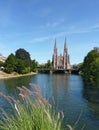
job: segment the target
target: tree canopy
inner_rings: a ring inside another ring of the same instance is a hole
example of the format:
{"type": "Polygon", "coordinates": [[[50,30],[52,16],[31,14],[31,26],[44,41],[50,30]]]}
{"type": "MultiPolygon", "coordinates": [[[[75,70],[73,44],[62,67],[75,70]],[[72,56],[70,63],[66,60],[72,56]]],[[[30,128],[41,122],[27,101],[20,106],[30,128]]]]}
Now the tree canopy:
{"type": "Polygon", "coordinates": [[[20,59],[24,61],[25,65],[26,66],[28,66],[26,67],[30,66],[31,59],[30,56],[29,52],[28,52],[24,49],[21,48],[19,49],[15,52],[15,57],[18,59],[20,59]]]}
{"type": "Polygon", "coordinates": [[[38,63],[36,60],[32,60],[31,63],[31,71],[36,72],[37,71],[38,63]]]}
{"type": "Polygon", "coordinates": [[[52,63],[49,59],[46,64],[46,66],[48,69],[52,69],[52,63]]]}
{"type": "Polygon", "coordinates": [[[92,85],[96,84],[95,85],[97,84],[98,86],[99,84],[98,85],[99,79],[99,48],[96,47],[88,53],[84,60],[84,62],[82,66],[82,69],[84,80],[88,83],[92,85]]]}
{"type": "Polygon", "coordinates": [[[8,57],[5,62],[5,66],[3,67],[5,67],[5,71],[8,73],[12,73],[14,71],[21,74],[29,73],[31,71],[35,71],[37,68],[37,64],[39,64],[35,61],[37,60],[31,60],[29,52],[28,52],[24,49],[18,49],[15,53],[15,55],[11,53],[8,57]]]}
{"type": "Polygon", "coordinates": [[[14,71],[16,67],[16,59],[14,55],[14,54],[11,53],[6,60],[5,65],[5,71],[8,73],[10,73],[14,71]]]}

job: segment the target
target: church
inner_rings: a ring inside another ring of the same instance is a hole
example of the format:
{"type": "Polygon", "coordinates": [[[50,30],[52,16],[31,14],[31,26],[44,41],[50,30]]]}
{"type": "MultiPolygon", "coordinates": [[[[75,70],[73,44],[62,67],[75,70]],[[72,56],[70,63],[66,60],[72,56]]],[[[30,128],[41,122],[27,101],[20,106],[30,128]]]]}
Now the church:
{"type": "Polygon", "coordinates": [[[71,70],[70,59],[69,55],[68,54],[68,50],[66,42],[66,38],[64,44],[64,46],[63,55],[59,54],[61,55],[58,55],[58,51],[56,39],[55,41],[54,48],[54,52],[52,58],[52,60],[53,68],[57,70],[71,70]]]}

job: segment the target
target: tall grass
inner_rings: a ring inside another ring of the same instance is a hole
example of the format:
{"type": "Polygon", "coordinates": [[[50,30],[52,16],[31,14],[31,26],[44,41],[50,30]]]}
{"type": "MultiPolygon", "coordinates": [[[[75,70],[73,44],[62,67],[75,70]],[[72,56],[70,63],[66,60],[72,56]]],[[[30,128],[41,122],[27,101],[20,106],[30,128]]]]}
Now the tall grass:
{"type": "MultiPolygon", "coordinates": [[[[33,87],[34,91],[33,92],[28,89],[27,88],[23,86],[24,87],[18,87],[19,93],[19,100],[16,100],[9,96],[3,95],[5,94],[0,93],[0,96],[4,97],[11,105],[11,106],[13,113],[14,114],[9,114],[3,110],[2,111],[2,116],[0,118],[0,130],[62,130],[62,122],[63,116],[64,118],[63,112],[58,112],[57,114],[54,110],[53,112],[51,105],[47,102],[47,100],[42,97],[39,88],[34,84],[29,84],[33,87]]],[[[71,126],[69,125],[67,125],[68,129],[73,130],[71,126]]]]}

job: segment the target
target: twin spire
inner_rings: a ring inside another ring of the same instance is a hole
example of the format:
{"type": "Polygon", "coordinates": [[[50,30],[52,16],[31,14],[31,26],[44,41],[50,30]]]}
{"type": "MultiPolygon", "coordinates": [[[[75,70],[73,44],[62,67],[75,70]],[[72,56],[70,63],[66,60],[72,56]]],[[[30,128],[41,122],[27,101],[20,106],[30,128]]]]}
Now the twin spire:
{"type": "MultiPolygon", "coordinates": [[[[67,50],[67,46],[66,39],[65,37],[64,49],[65,50],[67,50]]],[[[58,49],[57,48],[57,43],[55,38],[55,41],[54,50],[58,49]]]]}
{"type": "Polygon", "coordinates": [[[66,43],[66,39],[65,37],[64,48],[63,55],[61,55],[59,56],[57,52],[57,43],[55,38],[54,51],[54,53],[52,59],[52,61],[54,69],[58,69],[69,70],[71,67],[69,58],[67,44],[66,43]]]}

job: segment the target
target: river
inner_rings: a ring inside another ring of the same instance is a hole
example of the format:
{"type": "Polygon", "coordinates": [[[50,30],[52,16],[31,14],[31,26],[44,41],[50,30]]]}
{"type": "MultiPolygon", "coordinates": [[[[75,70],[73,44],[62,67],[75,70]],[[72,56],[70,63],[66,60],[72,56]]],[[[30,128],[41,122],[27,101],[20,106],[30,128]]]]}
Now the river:
{"type": "MultiPolygon", "coordinates": [[[[17,86],[23,86],[23,85],[30,89],[31,89],[31,86],[29,86],[29,83],[34,83],[38,85],[39,86],[43,96],[48,100],[51,101],[54,99],[55,104],[56,108],[60,111],[63,111],[65,116],[64,118],[63,125],[65,128],[66,124],[71,124],[69,125],[75,126],[75,130],[81,130],[81,128],[85,130],[99,130],[99,104],[97,103],[93,103],[89,102],[84,94],[84,84],[81,77],[78,75],[73,75],[55,74],[51,75],[45,74],[38,74],[38,75],[23,77],[10,79],[0,80],[0,92],[5,93],[3,94],[9,95],[15,97],[17,94],[17,86]],[[96,110],[97,108],[97,112],[96,114],[96,110]]],[[[0,107],[2,107],[5,109],[9,109],[9,105],[0,97],[0,107]]]]}

